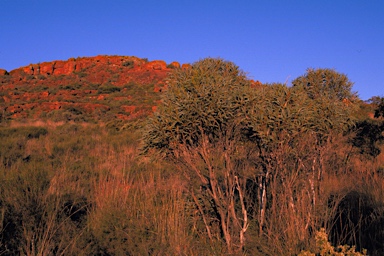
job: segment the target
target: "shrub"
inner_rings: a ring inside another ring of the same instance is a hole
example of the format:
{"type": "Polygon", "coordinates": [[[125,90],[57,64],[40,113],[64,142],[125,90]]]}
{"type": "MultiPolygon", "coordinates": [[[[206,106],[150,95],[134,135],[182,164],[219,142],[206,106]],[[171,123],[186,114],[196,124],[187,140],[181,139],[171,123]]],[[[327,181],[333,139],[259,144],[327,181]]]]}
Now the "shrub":
{"type": "Polygon", "coordinates": [[[46,91],[50,88],[46,85],[38,85],[32,88],[30,89],[32,89],[31,92],[41,92],[46,91]]]}
{"type": "Polygon", "coordinates": [[[76,90],[81,88],[83,86],[79,83],[72,83],[74,84],[70,84],[63,86],[58,87],[61,89],[68,90],[76,90]]]}
{"type": "Polygon", "coordinates": [[[355,247],[351,247],[347,245],[340,245],[336,247],[333,247],[328,240],[328,236],[324,229],[323,228],[318,231],[317,230],[315,239],[316,241],[316,248],[314,252],[314,253],[310,251],[303,251],[298,255],[301,256],[318,256],[316,255],[323,256],[360,256],[367,255],[366,249],[361,253],[355,251],[355,247]]]}
{"type": "Polygon", "coordinates": [[[123,62],[122,66],[123,65],[125,67],[133,68],[134,66],[134,61],[131,60],[123,62]]]}
{"type": "Polygon", "coordinates": [[[0,158],[3,166],[9,167],[11,166],[20,160],[23,161],[28,161],[30,156],[25,153],[25,147],[28,140],[33,139],[37,139],[42,136],[46,135],[48,132],[45,128],[39,127],[26,127],[10,128],[6,127],[0,129],[0,158]]]}
{"type": "Polygon", "coordinates": [[[83,78],[87,76],[88,76],[88,74],[84,72],[78,72],[77,75],[79,78],[83,78]]]}
{"type": "Polygon", "coordinates": [[[122,89],[121,88],[116,86],[109,83],[105,83],[107,84],[104,84],[99,87],[98,88],[98,93],[101,94],[109,94],[114,92],[118,92],[122,89]]]}

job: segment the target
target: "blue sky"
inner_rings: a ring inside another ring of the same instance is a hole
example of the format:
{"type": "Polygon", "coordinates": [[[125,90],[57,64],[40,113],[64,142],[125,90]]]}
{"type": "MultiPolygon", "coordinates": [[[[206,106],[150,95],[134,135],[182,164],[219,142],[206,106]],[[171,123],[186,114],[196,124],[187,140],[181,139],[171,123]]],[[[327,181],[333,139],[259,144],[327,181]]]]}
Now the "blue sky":
{"type": "Polygon", "coordinates": [[[354,87],[361,99],[366,100],[373,96],[384,96],[384,0],[378,0],[248,0],[219,1],[213,0],[177,0],[147,0],[86,0],[0,0],[0,67],[9,71],[28,64],[55,60],[65,60],[72,57],[78,57],[102,55],[125,55],[169,62],[191,63],[206,57],[219,57],[234,62],[253,79],[263,82],[278,82],[287,83],[306,72],[306,68],[332,68],[341,73],[345,74],[355,83],[354,87]]]}

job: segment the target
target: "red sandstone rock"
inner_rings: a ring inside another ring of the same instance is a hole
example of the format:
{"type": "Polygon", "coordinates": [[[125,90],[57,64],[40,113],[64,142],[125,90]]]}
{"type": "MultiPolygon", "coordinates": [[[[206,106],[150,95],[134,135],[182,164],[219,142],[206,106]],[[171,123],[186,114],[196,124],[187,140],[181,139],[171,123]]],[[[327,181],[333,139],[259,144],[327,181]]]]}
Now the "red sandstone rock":
{"type": "Polygon", "coordinates": [[[57,61],[54,63],[53,74],[58,75],[66,75],[71,73],[75,70],[76,66],[76,63],[74,59],[70,59],[67,61],[57,61]]]}
{"type": "Polygon", "coordinates": [[[74,103],[73,105],[78,107],[90,113],[93,112],[98,109],[107,111],[111,108],[107,106],[102,104],[86,103],[74,103]]]}
{"type": "Polygon", "coordinates": [[[67,102],[43,102],[42,104],[41,102],[41,107],[44,111],[49,112],[54,110],[58,110],[62,108],[64,106],[69,105],[69,103],[67,102]]]}
{"type": "Polygon", "coordinates": [[[27,74],[33,75],[34,73],[34,68],[32,64],[28,66],[22,68],[22,71],[27,74]]]}
{"type": "Polygon", "coordinates": [[[97,98],[97,100],[104,100],[105,99],[105,95],[99,95],[97,98]]]}
{"type": "Polygon", "coordinates": [[[133,97],[129,95],[129,96],[114,97],[113,100],[115,101],[130,100],[133,98],[133,97]]]}
{"type": "Polygon", "coordinates": [[[5,103],[10,103],[11,101],[11,99],[9,97],[5,96],[3,96],[3,99],[5,103]]]}
{"type": "Polygon", "coordinates": [[[31,66],[25,66],[27,67],[20,68],[16,70],[13,70],[10,72],[12,76],[13,75],[16,73],[20,73],[17,71],[25,72],[23,73],[29,74],[33,74],[33,72],[31,66]]]}
{"type": "Polygon", "coordinates": [[[23,119],[27,117],[27,113],[25,112],[18,112],[20,113],[16,113],[11,116],[13,119],[23,119]]]}
{"type": "Polygon", "coordinates": [[[175,61],[169,64],[169,66],[173,68],[180,68],[180,63],[175,61]]]}
{"type": "Polygon", "coordinates": [[[122,107],[121,105],[121,110],[122,108],[125,112],[129,113],[133,113],[135,111],[136,107],[137,106],[133,106],[123,105],[122,107]]]}
{"type": "Polygon", "coordinates": [[[40,74],[47,75],[52,75],[54,70],[54,63],[50,62],[45,62],[40,64],[40,74]]]}
{"type": "Polygon", "coordinates": [[[252,80],[250,81],[251,83],[251,87],[254,88],[258,88],[262,87],[262,83],[260,81],[256,81],[252,80]]]}
{"type": "Polygon", "coordinates": [[[76,62],[75,71],[79,72],[84,70],[85,69],[89,68],[91,66],[95,63],[95,60],[92,58],[85,58],[81,59],[77,59],[76,62]]]}
{"type": "Polygon", "coordinates": [[[191,64],[182,64],[182,69],[186,69],[191,68],[191,64]]]}
{"type": "Polygon", "coordinates": [[[131,117],[127,115],[121,114],[116,114],[116,116],[118,119],[127,121],[131,119],[131,117]]]}
{"type": "Polygon", "coordinates": [[[43,99],[48,98],[49,94],[49,92],[47,91],[43,91],[45,92],[41,92],[39,96],[40,99],[43,99]]]}
{"type": "Polygon", "coordinates": [[[157,60],[156,61],[152,61],[145,64],[145,68],[148,70],[164,70],[168,67],[167,66],[165,61],[157,60]]]}
{"type": "Polygon", "coordinates": [[[8,73],[6,70],[2,69],[0,69],[0,75],[7,75],[8,73]]]}

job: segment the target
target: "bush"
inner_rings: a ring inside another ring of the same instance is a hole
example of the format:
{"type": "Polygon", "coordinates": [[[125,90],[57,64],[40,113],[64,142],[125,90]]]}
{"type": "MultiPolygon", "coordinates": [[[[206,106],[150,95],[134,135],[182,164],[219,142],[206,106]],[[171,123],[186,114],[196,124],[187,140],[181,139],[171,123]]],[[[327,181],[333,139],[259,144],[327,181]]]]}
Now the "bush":
{"type": "Polygon", "coordinates": [[[118,92],[122,89],[121,88],[108,83],[101,85],[98,89],[98,93],[101,94],[109,94],[114,92],[118,92]]]}
{"type": "Polygon", "coordinates": [[[0,128],[0,141],[1,139],[0,148],[0,158],[3,166],[10,167],[18,161],[29,161],[30,155],[26,154],[25,149],[28,140],[41,138],[39,137],[44,136],[49,132],[45,128],[39,127],[20,127],[16,128],[0,128]]]}
{"type": "Polygon", "coordinates": [[[333,247],[328,240],[328,236],[324,229],[319,230],[321,231],[316,232],[316,238],[315,236],[316,244],[316,248],[314,253],[310,251],[303,251],[298,255],[301,256],[318,256],[316,255],[323,256],[360,256],[367,255],[366,249],[361,253],[355,251],[355,247],[350,247],[347,245],[340,245],[336,247],[333,247]]]}
{"type": "Polygon", "coordinates": [[[12,138],[20,136],[25,138],[28,139],[34,138],[38,138],[47,134],[48,132],[46,128],[41,127],[29,126],[30,127],[26,126],[27,127],[9,128],[4,128],[0,129],[0,138],[12,138]]]}
{"type": "Polygon", "coordinates": [[[122,66],[123,65],[125,67],[133,68],[134,66],[134,61],[131,60],[123,62],[122,66]]]}
{"type": "Polygon", "coordinates": [[[64,86],[60,86],[60,89],[67,90],[76,90],[81,88],[83,86],[79,83],[72,83],[74,84],[69,84],[64,86]]]}

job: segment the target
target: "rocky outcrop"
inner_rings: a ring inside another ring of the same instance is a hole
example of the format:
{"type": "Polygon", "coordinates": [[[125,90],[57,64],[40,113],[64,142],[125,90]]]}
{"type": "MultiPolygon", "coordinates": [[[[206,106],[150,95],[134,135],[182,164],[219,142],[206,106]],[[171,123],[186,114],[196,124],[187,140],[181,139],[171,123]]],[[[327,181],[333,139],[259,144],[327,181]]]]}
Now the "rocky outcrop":
{"type": "Polygon", "coordinates": [[[168,66],[168,67],[173,68],[180,68],[181,67],[179,62],[171,62],[168,66]]]}
{"type": "Polygon", "coordinates": [[[167,65],[165,61],[158,60],[156,61],[152,61],[145,64],[145,68],[148,70],[165,70],[167,69],[167,65]]]}
{"type": "Polygon", "coordinates": [[[6,70],[2,69],[0,69],[0,76],[7,75],[8,75],[8,72],[6,70]]]}
{"type": "Polygon", "coordinates": [[[261,88],[263,86],[261,82],[259,81],[250,80],[251,84],[251,87],[254,88],[261,88]]]}
{"type": "MultiPolygon", "coordinates": [[[[85,119],[104,120],[114,118],[128,120],[140,118],[152,112],[159,100],[159,95],[166,87],[165,79],[172,70],[180,67],[180,63],[174,62],[167,65],[166,61],[158,60],[152,61],[132,56],[100,56],[93,57],[71,58],[65,61],[59,60],[28,65],[8,72],[0,68],[0,107],[3,113],[2,118],[9,119],[32,118],[47,118],[53,116],[57,119],[73,118],[73,116],[85,119]]],[[[189,67],[183,64],[183,68],[189,67]]]]}
{"type": "Polygon", "coordinates": [[[76,68],[76,63],[75,59],[70,59],[67,61],[58,61],[51,63],[50,63],[52,67],[52,74],[57,75],[67,75],[74,72],[76,68]]]}
{"type": "MultiPolygon", "coordinates": [[[[131,67],[142,67],[148,70],[166,70],[167,66],[166,62],[159,60],[148,62],[147,60],[129,56],[97,56],[95,57],[71,58],[66,61],[60,61],[45,62],[37,64],[31,64],[27,66],[11,71],[14,75],[22,72],[29,75],[66,75],[70,74],[74,72],[80,72],[86,69],[92,68],[97,65],[106,65],[131,67]]],[[[180,67],[180,64],[176,62],[173,62],[169,65],[176,67],[180,67]]],[[[2,70],[0,68],[0,75],[2,74],[2,70]]],[[[6,72],[4,69],[4,75],[6,72]]]]}

